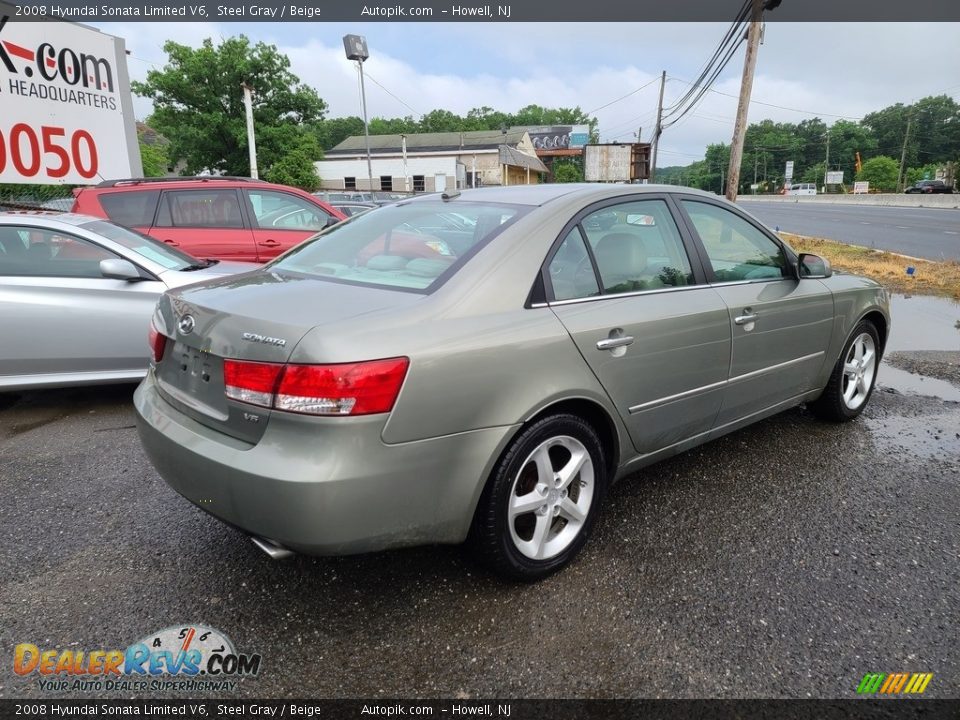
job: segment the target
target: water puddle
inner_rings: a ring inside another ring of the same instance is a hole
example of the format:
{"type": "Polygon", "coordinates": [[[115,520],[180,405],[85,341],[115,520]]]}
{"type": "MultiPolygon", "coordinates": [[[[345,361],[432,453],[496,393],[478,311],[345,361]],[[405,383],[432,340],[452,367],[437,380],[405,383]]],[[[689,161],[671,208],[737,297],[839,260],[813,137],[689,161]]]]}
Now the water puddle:
{"type": "Polygon", "coordinates": [[[960,330],[957,325],[960,320],[960,303],[949,299],[930,296],[916,296],[894,295],[891,302],[892,331],[885,351],[952,350],[960,350],[960,330]]]}
{"type": "Polygon", "coordinates": [[[881,387],[891,388],[901,393],[909,393],[933,397],[952,402],[960,402],[960,388],[946,381],[908,372],[894,367],[882,362],[876,383],[881,387]]]}

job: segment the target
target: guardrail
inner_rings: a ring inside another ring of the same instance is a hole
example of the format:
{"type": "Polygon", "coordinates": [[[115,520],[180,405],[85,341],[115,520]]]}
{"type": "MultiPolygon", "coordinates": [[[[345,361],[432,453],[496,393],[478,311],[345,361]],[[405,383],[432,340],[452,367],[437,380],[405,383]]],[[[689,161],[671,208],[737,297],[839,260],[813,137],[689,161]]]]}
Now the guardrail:
{"type": "Polygon", "coordinates": [[[814,196],[756,195],[739,195],[737,199],[748,202],[757,201],[776,202],[780,203],[862,205],[896,207],[911,207],[960,209],[960,194],[822,194],[814,196]]]}

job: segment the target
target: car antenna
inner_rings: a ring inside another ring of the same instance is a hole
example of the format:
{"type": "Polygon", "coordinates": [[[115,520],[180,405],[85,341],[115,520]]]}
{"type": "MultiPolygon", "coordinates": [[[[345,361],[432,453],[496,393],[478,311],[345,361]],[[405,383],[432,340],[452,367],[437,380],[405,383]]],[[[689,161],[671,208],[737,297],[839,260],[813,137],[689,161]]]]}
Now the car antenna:
{"type": "Polygon", "coordinates": [[[442,200],[447,201],[455,199],[462,194],[458,191],[451,192],[444,192],[441,196],[442,200]]]}

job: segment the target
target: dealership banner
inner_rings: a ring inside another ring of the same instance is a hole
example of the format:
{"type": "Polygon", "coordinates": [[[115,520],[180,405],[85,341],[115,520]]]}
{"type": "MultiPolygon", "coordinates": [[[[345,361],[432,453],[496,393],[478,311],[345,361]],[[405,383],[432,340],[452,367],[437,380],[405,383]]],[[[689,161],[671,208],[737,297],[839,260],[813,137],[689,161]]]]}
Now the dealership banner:
{"type": "Polygon", "coordinates": [[[55,20],[29,21],[16,17],[16,6],[0,4],[0,183],[49,184],[91,184],[106,179],[132,177],[142,173],[132,108],[123,40],[77,24],[55,20]]]}

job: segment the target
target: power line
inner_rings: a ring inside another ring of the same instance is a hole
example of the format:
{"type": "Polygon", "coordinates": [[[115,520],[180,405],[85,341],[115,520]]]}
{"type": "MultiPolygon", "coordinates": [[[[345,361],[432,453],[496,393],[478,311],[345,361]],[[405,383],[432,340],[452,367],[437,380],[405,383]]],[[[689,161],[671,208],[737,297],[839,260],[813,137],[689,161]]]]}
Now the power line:
{"type": "Polygon", "coordinates": [[[665,118],[681,112],[681,108],[686,105],[688,110],[697,101],[687,102],[699,91],[698,99],[704,91],[701,87],[708,87],[727,64],[735,51],[743,41],[742,30],[750,9],[750,0],[745,0],[740,10],[712,55],[704,65],[696,80],[689,84],[690,88],[685,94],[666,109],[665,118]]]}
{"type": "Polygon", "coordinates": [[[390,91],[367,72],[365,77],[373,82],[391,97],[415,114],[416,116],[423,117],[423,113],[420,113],[390,91]]]}
{"type": "Polygon", "coordinates": [[[621,97],[611,101],[603,105],[584,113],[587,116],[606,108],[629,97],[637,93],[656,82],[658,78],[654,78],[653,80],[639,87],[627,94],[621,97]]]}
{"type": "MultiPolygon", "coordinates": [[[[847,115],[841,115],[788,107],[757,100],[751,99],[749,103],[753,104],[762,105],[779,109],[801,113],[813,116],[821,116],[832,117],[841,119],[862,120],[863,118],[859,116],[847,115]]],[[[709,88],[708,91],[719,95],[736,99],[738,96],[709,88]]],[[[673,76],[669,78],[685,84],[690,85],[689,81],[673,76]]]]}

